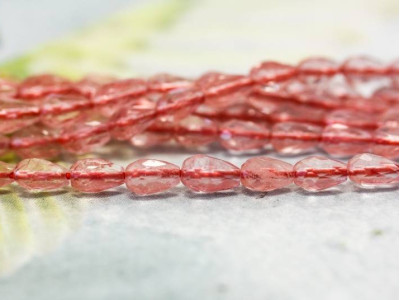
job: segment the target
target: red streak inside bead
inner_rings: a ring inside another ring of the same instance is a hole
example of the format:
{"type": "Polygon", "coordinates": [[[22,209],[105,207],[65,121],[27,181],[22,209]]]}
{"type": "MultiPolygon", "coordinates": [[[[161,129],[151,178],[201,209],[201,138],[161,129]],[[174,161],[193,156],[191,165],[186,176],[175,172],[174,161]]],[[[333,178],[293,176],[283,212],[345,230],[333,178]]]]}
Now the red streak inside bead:
{"type": "Polygon", "coordinates": [[[196,170],[182,170],[181,172],[181,176],[189,177],[194,178],[217,178],[236,177],[240,177],[241,173],[239,169],[238,170],[216,171],[207,172],[200,169],[196,170]]]}

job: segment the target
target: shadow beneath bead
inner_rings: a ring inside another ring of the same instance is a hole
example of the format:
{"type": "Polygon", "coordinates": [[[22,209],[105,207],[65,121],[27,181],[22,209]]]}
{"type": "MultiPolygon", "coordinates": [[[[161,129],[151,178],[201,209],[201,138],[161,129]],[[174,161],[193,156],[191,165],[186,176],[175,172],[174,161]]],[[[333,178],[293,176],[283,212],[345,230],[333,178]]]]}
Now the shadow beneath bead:
{"type": "Polygon", "coordinates": [[[192,199],[207,200],[211,200],[227,198],[234,196],[238,194],[238,190],[222,191],[217,192],[213,193],[195,192],[190,190],[186,190],[184,193],[185,198],[192,199]]]}
{"type": "Polygon", "coordinates": [[[81,199],[88,198],[89,196],[95,199],[107,199],[114,196],[120,195],[123,193],[120,191],[115,190],[111,191],[111,190],[109,191],[104,191],[96,193],[87,193],[76,191],[72,192],[72,195],[73,197],[81,199]]]}
{"type": "Polygon", "coordinates": [[[246,196],[252,197],[256,199],[261,199],[276,196],[284,195],[290,193],[291,193],[294,191],[290,188],[284,188],[271,191],[264,192],[258,191],[254,191],[244,188],[242,188],[241,193],[246,196]]]}
{"type": "Polygon", "coordinates": [[[177,196],[179,194],[177,193],[172,192],[168,192],[164,193],[149,195],[138,195],[131,193],[128,198],[134,201],[142,201],[146,202],[149,201],[164,200],[172,198],[177,196]]]}
{"type": "Polygon", "coordinates": [[[399,191],[399,187],[398,186],[392,187],[379,187],[367,188],[363,188],[354,185],[352,188],[352,192],[360,194],[368,194],[379,193],[392,192],[399,191]]]}
{"type": "Polygon", "coordinates": [[[5,190],[1,190],[0,188],[0,196],[3,195],[7,195],[12,193],[12,191],[7,189],[5,190]]]}
{"type": "Polygon", "coordinates": [[[344,191],[337,189],[330,190],[316,191],[308,191],[300,188],[294,192],[303,196],[322,196],[320,197],[327,196],[336,196],[344,193],[344,191]]]}
{"type": "Polygon", "coordinates": [[[70,191],[64,190],[44,191],[30,191],[18,188],[19,192],[18,190],[19,197],[20,196],[26,199],[44,199],[42,198],[57,196],[66,194],[70,191]]]}

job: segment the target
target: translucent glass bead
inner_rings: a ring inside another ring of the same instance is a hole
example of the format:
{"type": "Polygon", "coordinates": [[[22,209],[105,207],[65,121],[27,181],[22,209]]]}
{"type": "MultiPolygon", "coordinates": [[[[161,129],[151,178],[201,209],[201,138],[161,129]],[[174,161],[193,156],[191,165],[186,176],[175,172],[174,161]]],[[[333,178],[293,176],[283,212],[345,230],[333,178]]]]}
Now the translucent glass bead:
{"type": "Polygon", "coordinates": [[[348,171],[350,180],[356,184],[362,187],[388,187],[397,185],[399,181],[399,168],[398,164],[386,158],[372,154],[366,153],[362,154],[358,154],[348,161],[348,171]]]}
{"type": "Polygon", "coordinates": [[[13,182],[12,175],[14,169],[14,165],[13,165],[0,161],[0,187],[7,185],[13,182]]]}
{"type": "Polygon", "coordinates": [[[0,97],[0,133],[6,134],[14,132],[22,128],[26,127],[35,123],[39,120],[39,109],[37,106],[21,101],[5,97],[0,97]]]}
{"type": "Polygon", "coordinates": [[[63,130],[61,137],[61,141],[63,145],[66,150],[72,153],[78,154],[82,154],[90,152],[95,149],[107,143],[111,138],[108,127],[102,119],[97,120],[95,119],[80,124],[76,124],[63,130]]]}
{"type": "Polygon", "coordinates": [[[295,173],[294,183],[306,190],[311,191],[320,191],[341,184],[347,180],[347,171],[346,164],[339,161],[329,159],[325,157],[316,156],[312,156],[297,162],[294,166],[294,175],[295,173]]]}
{"type": "Polygon", "coordinates": [[[374,128],[376,125],[376,117],[368,113],[360,111],[343,109],[339,109],[331,112],[325,118],[325,124],[343,124],[352,127],[374,128]]]}
{"type": "Polygon", "coordinates": [[[165,92],[170,90],[177,89],[187,88],[191,87],[193,83],[190,80],[177,76],[166,73],[160,73],[154,75],[148,79],[147,83],[150,90],[165,92]]]}
{"type": "Polygon", "coordinates": [[[86,119],[88,112],[86,109],[90,106],[89,100],[84,97],[77,94],[53,94],[46,97],[43,101],[41,105],[41,122],[47,126],[56,128],[60,128],[70,126],[76,123],[82,122],[86,119]]]}
{"type": "Polygon", "coordinates": [[[247,160],[241,167],[241,182],[243,186],[249,189],[257,191],[270,191],[281,188],[291,184],[293,181],[293,167],[291,164],[275,159],[267,157],[256,157],[247,160]]]}
{"type": "Polygon", "coordinates": [[[354,155],[363,152],[368,151],[370,148],[372,140],[372,137],[369,131],[357,128],[352,128],[345,125],[339,124],[333,124],[335,125],[326,126],[322,133],[321,148],[329,154],[333,156],[340,157],[346,157],[354,155]]]}
{"type": "Polygon", "coordinates": [[[66,177],[67,169],[63,167],[48,161],[41,159],[33,158],[23,160],[19,163],[17,165],[14,171],[14,178],[20,186],[30,190],[51,190],[60,188],[68,185],[70,183],[66,177]]]}
{"type": "Polygon", "coordinates": [[[73,84],[72,89],[73,91],[78,93],[89,99],[92,99],[96,94],[99,88],[103,85],[111,83],[111,82],[116,80],[114,77],[110,76],[99,75],[95,74],[97,75],[89,75],[85,77],[79,81],[73,84]]]}
{"type": "Polygon", "coordinates": [[[47,159],[57,157],[61,151],[60,145],[55,141],[58,135],[58,131],[41,125],[34,125],[23,129],[17,132],[12,135],[11,146],[21,158],[45,158],[47,159]]]}
{"type": "Polygon", "coordinates": [[[339,71],[339,64],[336,62],[327,58],[321,57],[311,57],[300,62],[297,68],[297,69],[300,74],[307,75],[330,75],[334,74],[339,71]]]}
{"type": "Polygon", "coordinates": [[[78,191],[90,193],[99,192],[118,186],[124,183],[124,168],[103,159],[96,159],[90,158],[77,161],[70,169],[70,174],[71,186],[78,191]]]}
{"type": "Polygon", "coordinates": [[[217,124],[212,120],[195,116],[189,116],[184,119],[178,122],[175,128],[175,138],[177,142],[186,147],[192,147],[203,146],[211,143],[217,139],[218,131],[217,124]]]}
{"type": "Polygon", "coordinates": [[[386,124],[382,126],[376,130],[373,135],[374,139],[374,143],[372,145],[371,149],[373,153],[384,157],[393,159],[398,158],[399,154],[399,128],[397,123],[393,124],[386,124]]]}
{"type": "Polygon", "coordinates": [[[225,122],[220,125],[220,142],[223,147],[227,149],[238,151],[242,151],[260,149],[267,145],[269,141],[269,130],[265,125],[256,123],[249,121],[233,120],[225,122]]]}
{"type": "Polygon", "coordinates": [[[39,75],[31,76],[27,78],[19,84],[17,97],[25,99],[34,99],[43,97],[49,94],[56,93],[61,93],[70,91],[72,86],[69,81],[61,77],[53,75],[48,74],[39,75]]]}
{"type": "Polygon", "coordinates": [[[183,163],[181,170],[181,180],[184,185],[190,189],[197,192],[214,192],[232,189],[240,185],[240,169],[228,162],[205,155],[195,155],[186,159],[183,163]]]}
{"type": "Polygon", "coordinates": [[[295,74],[296,70],[295,68],[289,65],[282,64],[275,62],[270,61],[266,61],[251,69],[250,76],[253,80],[257,82],[264,83],[270,81],[278,81],[287,79],[291,77],[295,74]]]}
{"type": "Polygon", "coordinates": [[[314,149],[318,144],[321,138],[322,128],[319,126],[305,123],[285,122],[275,124],[272,128],[271,139],[271,143],[274,149],[278,152],[284,154],[295,154],[304,153],[314,149]]]}
{"type": "Polygon", "coordinates": [[[162,192],[174,187],[180,183],[180,170],[178,166],[164,161],[152,159],[141,159],[132,163],[126,167],[125,176],[125,181],[127,188],[136,194],[141,195],[148,195],[162,192]]]}
{"type": "Polygon", "coordinates": [[[165,132],[150,131],[146,131],[133,136],[130,140],[130,143],[134,146],[140,148],[148,148],[162,144],[167,142],[172,139],[172,134],[165,132]]]}
{"type": "Polygon", "coordinates": [[[110,118],[111,128],[111,134],[115,139],[120,140],[127,140],[131,138],[135,135],[142,132],[149,126],[153,123],[155,115],[155,103],[143,98],[133,101],[130,106],[124,106],[115,114],[110,118]]]}

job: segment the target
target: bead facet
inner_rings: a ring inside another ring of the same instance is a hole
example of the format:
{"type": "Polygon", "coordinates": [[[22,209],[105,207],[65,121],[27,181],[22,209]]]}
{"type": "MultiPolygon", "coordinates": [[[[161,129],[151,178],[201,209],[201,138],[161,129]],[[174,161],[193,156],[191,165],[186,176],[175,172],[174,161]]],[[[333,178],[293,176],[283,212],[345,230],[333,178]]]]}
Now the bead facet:
{"type": "Polygon", "coordinates": [[[181,171],[181,182],[187,187],[197,192],[214,192],[232,189],[240,185],[240,169],[228,162],[205,155],[195,155],[186,159],[183,163],[181,171]]]}
{"type": "Polygon", "coordinates": [[[128,165],[125,171],[125,181],[127,188],[136,194],[141,195],[148,195],[162,192],[174,187],[180,183],[180,170],[178,166],[161,160],[149,159],[140,159],[128,165]]]}
{"type": "Polygon", "coordinates": [[[341,184],[347,180],[347,172],[346,165],[339,161],[329,159],[325,157],[317,156],[312,156],[302,160],[298,162],[294,165],[294,175],[295,173],[294,183],[299,186],[306,190],[311,191],[318,191],[322,190],[341,184]]]}
{"type": "Polygon", "coordinates": [[[270,191],[281,188],[291,184],[293,181],[293,167],[291,164],[275,159],[267,157],[256,157],[247,160],[241,167],[241,182],[243,186],[249,189],[257,191],[270,191]]]}

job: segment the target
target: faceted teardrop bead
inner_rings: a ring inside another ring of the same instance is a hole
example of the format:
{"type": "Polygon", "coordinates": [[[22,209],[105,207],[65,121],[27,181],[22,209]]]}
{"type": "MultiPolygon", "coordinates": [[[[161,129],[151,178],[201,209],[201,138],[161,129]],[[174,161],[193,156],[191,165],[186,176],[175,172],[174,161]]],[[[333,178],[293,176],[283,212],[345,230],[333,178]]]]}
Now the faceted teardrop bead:
{"type": "Polygon", "coordinates": [[[152,159],[140,159],[127,166],[125,173],[125,182],[129,190],[139,195],[148,195],[162,192],[174,187],[180,183],[180,170],[178,166],[164,161],[152,159]]]}
{"type": "Polygon", "coordinates": [[[349,179],[356,184],[362,187],[388,187],[397,185],[399,181],[399,165],[393,161],[383,157],[373,154],[366,153],[362,154],[358,154],[348,161],[348,169],[349,179]]]}
{"type": "Polygon", "coordinates": [[[297,69],[300,74],[307,75],[330,75],[334,74],[339,71],[339,64],[336,62],[332,60],[322,57],[313,57],[304,60],[300,62],[297,68],[297,69]]]}
{"type": "Polygon", "coordinates": [[[257,191],[270,191],[281,188],[291,184],[293,181],[293,167],[291,164],[275,159],[267,157],[256,157],[247,160],[241,167],[241,182],[243,186],[249,189],[257,191]]]}
{"type": "Polygon", "coordinates": [[[18,88],[18,97],[25,99],[34,99],[43,97],[49,94],[56,93],[61,93],[70,91],[72,86],[70,82],[63,78],[53,75],[47,74],[42,75],[37,75],[29,77],[22,82],[20,84],[18,88]]]}
{"type": "Polygon", "coordinates": [[[326,126],[322,133],[321,148],[329,154],[333,156],[340,157],[346,157],[354,155],[366,151],[370,148],[371,144],[372,138],[371,134],[367,131],[362,129],[356,128],[352,128],[345,125],[339,124],[333,124],[335,125],[326,126]]]}
{"type": "Polygon", "coordinates": [[[124,183],[124,168],[103,159],[96,159],[90,158],[77,161],[70,169],[70,174],[71,186],[78,191],[90,193],[99,192],[118,186],[124,183]]]}
{"type": "Polygon", "coordinates": [[[205,155],[199,155],[195,155],[188,158],[184,161],[181,170],[181,180],[184,185],[190,189],[199,192],[214,192],[232,189],[240,185],[240,169],[228,162],[205,155]]]}
{"type": "Polygon", "coordinates": [[[45,127],[41,125],[35,125],[23,129],[17,132],[12,135],[11,146],[21,158],[45,158],[47,159],[57,157],[61,151],[61,146],[55,141],[58,135],[58,131],[50,128],[45,127]]]}
{"type": "Polygon", "coordinates": [[[251,69],[250,73],[250,77],[255,81],[260,83],[264,83],[270,81],[279,81],[287,79],[291,77],[295,74],[296,70],[295,68],[289,65],[281,64],[276,62],[270,61],[266,61],[251,69]]]}
{"type": "Polygon", "coordinates": [[[339,161],[329,159],[325,157],[317,156],[311,156],[300,161],[294,165],[294,176],[295,174],[294,183],[297,185],[308,191],[318,191],[326,189],[341,184],[347,180],[347,172],[346,165],[339,161]]]}
{"type": "Polygon", "coordinates": [[[172,122],[176,122],[184,118],[194,112],[198,106],[203,102],[204,96],[202,92],[197,89],[183,89],[179,90],[174,90],[167,93],[160,98],[157,103],[156,111],[159,116],[159,120],[164,121],[172,122]]]}
{"type": "Polygon", "coordinates": [[[265,115],[269,115],[276,111],[279,106],[279,102],[274,100],[267,96],[255,95],[250,95],[247,99],[246,101],[259,112],[265,115]]]}
{"type": "Polygon", "coordinates": [[[172,137],[171,133],[166,132],[148,131],[137,134],[130,139],[130,143],[134,146],[140,148],[147,148],[159,145],[168,142],[172,137]]]}
{"type": "Polygon", "coordinates": [[[14,169],[14,165],[13,165],[0,161],[0,187],[7,185],[13,182],[12,175],[14,169]]]}
{"type": "Polygon", "coordinates": [[[127,106],[122,107],[116,114],[111,117],[110,122],[112,127],[111,134],[115,139],[120,140],[128,140],[133,136],[144,131],[146,128],[152,124],[155,118],[155,103],[148,100],[144,98],[141,98],[127,106]]]}
{"type": "Polygon", "coordinates": [[[218,130],[217,125],[214,121],[208,119],[195,116],[189,116],[184,119],[178,122],[175,128],[175,138],[177,142],[186,147],[192,147],[203,146],[211,143],[217,139],[218,130]]]}
{"type": "Polygon", "coordinates": [[[325,113],[326,115],[326,110],[304,105],[297,104],[284,102],[270,115],[271,119],[275,122],[284,122],[288,121],[295,122],[303,122],[319,124],[323,122],[325,113]]]}
{"type": "Polygon", "coordinates": [[[14,132],[22,128],[26,127],[35,123],[39,120],[39,112],[40,112],[38,107],[29,103],[5,97],[0,97],[0,133],[7,134],[14,132]]]}
{"type": "Polygon", "coordinates": [[[147,82],[150,90],[161,92],[165,92],[170,90],[177,89],[187,88],[191,87],[193,83],[190,80],[177,76],[166,73],[159,73],[149,78],[147,82]]]}
{"type": "MultiPolygon", "coordinates": [[[[206,103],[212,105],[212,99],[219,99],[217,97],[225,95],[231,95],[240,90],[242,91],[247,86],[251,85],[251,81],[248,77],[241,75],[237,75],[227,74],[216,72],[209,72],[204,74],[195,81],[195,85],[204,93],[205,97],[211,99],[206,103]]],[[[224,100],[229,101],[228,98],[224,100]]],[[[216,100],[218,102],[220,101],[216,100]]]]}
{"type": "Polygon", "coordinates": [[[343,109],[339,109],[331,112],[325,118],[325,124],[343,124],[351,127],[374,128],[376,125],[376,120],[375,116],[365,112],[343,109]]]}
{"type": "Polygon", "coordinates": [[[88,112],[87,110],[91,105],[88,99],[82,96],[75,94],[69,93],[71,94],[53,94],[46,97],[43,101],[41,105],[41,122],[47,126],[57,128],[67,127],[72,125],[75,123],[81,123],[86,119],[88,112]]]}
{"type": "Polygon", "coordinates": [[[376,130],[373,135],[374,137],[374,142],[372,145],[371,149],[373,153],[384,157],[393,159],[398,158],[399,154],[399,128],[398,124],[385,124],[376,130]]]}
{"type": "Polygon", "coordinates": [[[234,120],[230,120],[221,124],[219,129],[220,133],[220,142],[223,147],[227,149],[238,151],[243,151],[250,150],[261,149],[268,144],[270,135],[269,130],[266,126],[261,123],[259,124],[249,121],[234,120]]]}
{"type": "Polygon", "coordinates": [[[213,107],[220,110],[227,108],[228,108],[233,105],[241,104],[245,103],[247,98],[251,94],[252,90],[250,87],[244,87],[226,94],[224,94],[213,96],[206,97],[205,102],[205,104],[211,107],[213,107]]]}
{"type": "Polygon", "coordinates": [[[143,94],[147,91],[147,87],[146,83],[142,80],[136,79],[126,79],[112,82],[101,86],[97,91],[95,95],[92,100],[93,104],[97,107],[99,107],[99,111],[102,115],[106,117],[110,117],[114,114],[120,109],[123,104],[143,94]]]}
{"type": "Polygon", "coordinates": [[[79,81],[73,84],[72,89],[72,90],[89,99],[92,99],[95,95],[100,87],[113,81],[115,81],[115,78],[111,76],[97,75],[88,75],[79,81]]]}
{"type": "Polygon", "coordinates": [[[271,143],[274,149],[278,152],[284,154],[295,154],[304,153],[314,149],[318,144],[321,138],[322,127],[305,123],[285,122],[275,124],[272,128],[271,139],[271,143]]]}
{"type": "Polygon", "coordinates": [[[0,155],[1,155],[8,151],[9,150],[10,140],[7,136],[4,136],[0,135],[0,155]]]}
{"type": "Polygon", "coordinates": [[[100,118],[96,120],[96,119],[87,121],[81,124],[76,124],[72,126],[67,128],[62,132],[61,136],[61,140],[65,149],[72,153],[78,154],[82,154],[90,152],[95,149],[100,147],[107,143],[111,138],[107,124],[104,124],[105,120],[100,118]]]}
{"type": "Polygon", "coordinates": [[[18,163],[14,171],[14,178],[20,186],[30,190],[51,190],[60,188],[68,185],[69,181],[66,177],[67,169],[63,167],[48,161],[41,159],[34,158],[22,160],[20,163],[18,163]]]}

